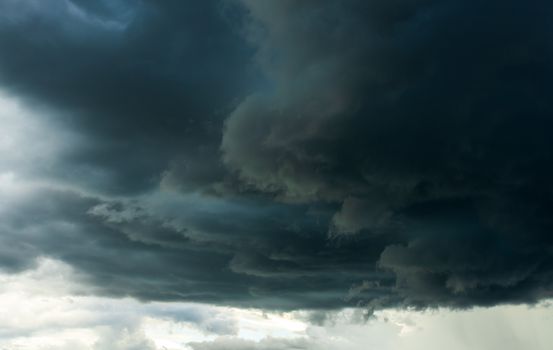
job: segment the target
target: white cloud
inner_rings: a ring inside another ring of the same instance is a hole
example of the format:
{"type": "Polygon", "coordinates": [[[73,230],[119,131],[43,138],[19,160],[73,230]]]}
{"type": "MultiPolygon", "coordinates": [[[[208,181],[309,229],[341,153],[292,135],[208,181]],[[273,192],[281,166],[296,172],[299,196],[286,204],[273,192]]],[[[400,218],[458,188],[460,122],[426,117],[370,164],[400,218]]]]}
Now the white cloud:
{"type": "Polygon", "coordinates": [[[186,343],[213,340],[221,336],[234,336],[252,339],[261,339],[268,336],[295,337],[302,333],[307,326],[300,320],[291,319],[291,315],[282,315],[251,310],[187,303],[175,303],[157,302],[144,303],[128,298],[120,299],[87,295],[85,288],[78,283],[80,275],[63,262],[42,258],[35,268],[18,274],[0,273],[0,350],[48,350],[53,349],[114,350],[187,349],[186,343]]]}
{"type": "Polygon", "coordinates": [[[0,349],[5,350],[245,350],[278,350],[291,348],[309,350],[364,350],[368,349],[389,350],[486,350],[491,349],[514,350],[522,349],[549,350],[553,337],[550,331],[553,321],[551,307],[546,303],[534,307],[520,306],[501,306],[464,311],[438,310],[419,312],[404,310],[386,310],[377,312],[375,317],[364,322],[360,310],[347,309],[329,313],[324,322],[317,324],[309,322],[311,312],[303,311],[280,313],[249,309],[242,309],[187,303],[142,303],[129,298],[119,299],[86,295],[82,286],[78,283],[79,275],[68,266],[56,260],[41,259],[36,268],[19,274],[0,274],[0,349]]]}

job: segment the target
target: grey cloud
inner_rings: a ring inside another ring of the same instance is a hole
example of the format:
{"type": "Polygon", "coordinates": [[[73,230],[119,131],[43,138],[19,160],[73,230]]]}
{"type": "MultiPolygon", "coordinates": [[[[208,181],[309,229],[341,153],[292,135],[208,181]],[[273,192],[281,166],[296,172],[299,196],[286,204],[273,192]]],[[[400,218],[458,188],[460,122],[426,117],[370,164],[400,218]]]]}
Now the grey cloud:
{"type": "Polygon", "coordinates": [[[2,213],[2,244],[22,250],[21,254],[0,248],[0,264],[12,272],[27,268],[41,255],[57,257],[80,271],[93,292],[149,300],[185,300],[281,309],[308,308],[415,306],[463,307],[537,301],[552,294],[552,203],[551,103],[552,85],[551,4],[546,1],[387,1],[243,1],[235,2],[129,1],[51,1],[4,1],[0,13],[0,87],[37,111],[50,136],[66,130],[79,136],[67,139],[63,151],[44,149],[56,161],[33,168],[33,162],[7,161],[1,168],[23,172],[25,180],[43,180],[43,187],[19,196],[2,213]],[[71,191],[52,190],[53,184],[71,191]]]}
{"type": "Polygon", "coordinates": [[[245,340],[234,338],[219,338],[216,340],[211,342],[195,343],[189,343],[193,350],[273,350],[296,349],[308,350],[311,349],[318,349],[322,350],[332,348],[328,345],[326,346],[320,342],[304,339],[288,339],[270,338],[264,339],[258,342],[245,340]]]}
{"type": "Polygon", "coordinates": [[[389,8],[373,2],[366,6],[357,1],[349,1],[339,4],[328,2],[308,3],[296,6],[289,2],[247,3],[254,21],[267,30],[259,41],[259,60],[273,86],[267,91],[251,95],[233,112],[227,121],[222,147],[226,163],[246,181],[254,184],[261,190],[280,193],[285,197],[302,200],[332,199],[341,201],[350,196],[368,196],[375,192],[405,205],[423,195],[438,196],[479,195],[487,191],[499,191],[498,186],[512,186],[537,174],[524,172],[522,164],[541,166],[548,140],[538,126],[546,122],[544,104],[548,97],[546,81],[529,69],[548,71],[547,63],[538,58],[541,52],[548,49],[546,35],[547,23],[542,16],[533,24],[524,26],[518,36],[510,35],[511,25],[524,24],[537,13],[533,10],[517,13],[513,2],[507,11],[470,2],[463,6],[457,1],[409,3],[410,11],[388,14],[389,8]],[[372,18],[387,19],[387,26],[372,26],[372,18]],[[519,149],[535,150],[535,155],[527,161],[519,149]],[[532,91],[542,88],[534,94],[521,94],[515,99],[509,98],[519,90],[532,91]],[[465,27],[470,20],[482,28],[482,33],[465,27]],[[520,50],[504,54],[508,46],[520,50]],[[489,13],[486,21],[479,17],[489,13]],[[470,57],[467,52],[479,52],[470,57]],[[524,37],[532,37],[531,44],[524,37]]]}
{"type": "MultiPolygon", "coordinates": [[[[154,200],[142,202],[142,208],[125,203],[111,202],[71,192],[39,188],[12,199],[9,207],[3,206],[0,217],[3,225],[3,239],[8,248],[17,244],[28,248],[17,255],[17,263],[10,260],[14,255],[7,249],[0,254],[4,267],[9,269],[29,267],[39,256],[48,256],[63,261],[79,271],[80,281],[89,287],[89,293],[113,296],[132,296],[139,299],[167,301],[182,300],[249,307],[262,307],[276,309],[315,308],[333,308],[344,304],[344,297],[350,285],[361,279],[383,281],[383,289],[370,291],[362,297],[384,295],[391,286],[392,278],[391,274],[379,272],[374,268],[380,251],[390,243],[386,238],[342,243],[338,246],[328,244],[325,228],[329,219],[319,225],[316,218],[306,220],[305,208],[296,208],[268,203],[242,203],[242,208],[219,201],[218,205],[202,205],[200,196],[195,198],[196,208],[187,208],[187,202],[172,203],[171,210],[188,210],[189,217],[183,216],[176,220],[167,209],[157,207],[154,200]],[[290,227],[290,219],[296,217],[296,227],[290,227]]],[[[221,325],[213,324],[205,327],[222,330],[221,325]]]]}
{"type": "MultiPolygon", "coordinates": [[[[175,1],[100,1],[96,2],[52,0],[42,1],[4,1],[0,26],[0,70],[3,88],[31,104],[44,105],[52,110],[48,123],[73,130],[86,135],[86,142],[74,145],[67,154],[59,155],[58,166],[51,170],[52,176],[105,193],[134,193],[156,188],[161,176],[171,163],[181,161],[205,165],[210,158],[215,173],[218,166],[218,147],[222,121],[234,100],[243,96],[246,90],[246,82],[256,75],[247,62],[250,50],[230,23],[234,6],[227,6],[219,2],[186,3],[175,1]]],[[[192,179],[182,177],[181,182],[192,181],[192,186],[197,186],[201,178],[197,176],[192,179]]]]}
{"type": "Polygon", "coordinates": [[[365,229],[379,234],[383,230],[389,230],[393,228],[393,212],[389,205],[385,199],[377,199],[371,198],[368,200],[362,200],[352,197],[347,197],[343,202],[341,209],[333,217],[331,229],[331,233],[340,234],[353,234],[365,229]]]}
{"type": "Polygon", "coordinates": [[[311,203],[323,200],[341,204],[331,223],[330,234],[373,233],[397,234],[399,243],[384,248],[378,265],[397,274],[397,290],[407,305],[445,305],[461,307],[502,302],[534,302],[551,295],[551,241],[548,234],[553,227],[546,211],[551,210],[551,169],[550,138],[544,130],[550,130],[551,65],[546,61],[552,52],[548,37],[553,29],[547,19],[553,8],[541,0],[525,6],[515,1],[498,3],[414,1],[385,5],[374,1],[316,2],[264,2],[244,1],[253,24],[251,39],[258,44],[257,62],[271,83],[270,88],[248,96],[227,119],[222,144],[223,160],[242,180],[281,200],[311,203]]]}
{"type": "Polygon", "coordinates": [[[105,329],[101,334],[100,339],[95,342],[92,349],[95,350],[106,350],[110,349],[117,350],[156,350],[157,348],[153,341],[149,340],[141,330],[123,328],[121,329],[105,329]]]}
{"type": "Polygon", "coordinates": [[[516,228],[512,231],[494,229],[482,224],[478,210],[465,203],[438,204],[441,208],[432,207],[420,208],[421,216],[434,216],[434,222],[411,222],[409,226],[413,231],[407,244],[391,245],[383,251],[379,262],[380,266],[394,271],[397,276],[397,288],[405,297],[408,304],[423,306],[434,303],[442,303],[460,307],[466,307],[472,304],[492,305],[500,300],[526,302],[532,303],[550,297],[553,286],[551,278],[551,248],[547,238],[542,237],[539,231],[530,230],[532,225],[527,225],[523,232],[516,228]]]}

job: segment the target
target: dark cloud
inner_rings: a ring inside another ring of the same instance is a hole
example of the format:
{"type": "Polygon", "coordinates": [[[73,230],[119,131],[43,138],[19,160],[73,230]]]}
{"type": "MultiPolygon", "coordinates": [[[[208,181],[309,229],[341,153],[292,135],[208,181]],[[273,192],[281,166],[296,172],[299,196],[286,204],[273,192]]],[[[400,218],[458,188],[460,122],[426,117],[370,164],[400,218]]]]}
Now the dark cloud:
{"type": "Polygon", "coordinates": [[[333,234],[365,233],[376,235],[395,233],[403,238],[383,251],[378,265],[397,274],[397,290],[407,304],[464,306],[509,301],[534,301],[551,295],[551,222],[547,213],[551,208],[551,140],[547,133],[551,126],[551,84],[550,5],[539,0],[524,5],[516,1],[484,3],[472,1],[401,1],[384,4],[376,1],[315,2],[266,2],[244,1],[250,12],[259,49],[258,62],[273,85],[270,89],[250,95],[228,118],[222,144],[225,163],[248,183],[283,200],[310,203],[324,200],[343,204],[334,216],[329,230],[333,234]]]}
{"type": "MultiPolygon", "coordinates": [[[[25,164],[25,181],[42,181],[42,185],[17,196],[1,213],[2,245],[19,249],[0,248],[0,264],[10,272],[28,268],[38,256],[46,255],[63,260],[79,270],[95,292],[151,300],[187,300],[282,309],[305,308],[416,306],[466,307],[511,302],[535,302],[551,295],[553,285],[552,156],[552,23],[553,5],[547,2],[431,0],[391,1],[253,1],[84,1],[4,1],[0,7],[0,87],[41,113],[47,131],[70,130],[74,135],[48,165],[25,164]]],[[[1,168],[23,167],[20,158],[14,157],[1,168]]]]}
{"type": "MultiPolygon", "coordinates": [[[[196,3],[119,0],[115,1],[9,1],[3,3],[0,21],[0,72],[3,88],[37,103],[45,104],[58,112],[53,114],[51,121],[87,134],[87,140],[64,157],[65,167],[53,169],[54,176],[81,183],[98,191],[122,193],[140,191],[154,187],[171,162],[198,163],[205,168],[210,164],[217,170],[218,152],[206,153],[218,147],[222,122],[227,110],[246,92],[246,85],[254,74],[249,65],[250,49],[229,22],[235,7],[216,1],[196,3]],[[68,166],[81,177],[66,176],[68,166]],[[97,177],[85,174],[100,173],[97,177]]],[[[196,175],[191,181],[195,186],[199,179],[196,175]]]]}
{"type": "MultiPolygon", "coordinates": [[[[0,251],[0,266],[10,270],[31,266],[38,257],[47,256],[66,262],[80,272],[80,280],[91,287],[90,292],[114,296],[131,296],[144,300],[184,300],[251,307],[265,307],[278,309],[309,308],[329,308],[342,306],[348,287],[360,279],[387,280],[387,289],[391,287],[392,275],[376,271],[375,265],[379,252],[389,244],[388,239],[347,242],[340,245],[328,243],[324,229],[329,219],[305,212],[306,208],[255,202],[229,203],[202,203],[202,197],[176,201],[169,198],[162,203],[171,203],[171,209],[157,207],[153,202],[142,208],[133,203],[108,202],[66,191],[43,189],[35,189],[28,194],[10,198],[10,208],[2,206],[2,236],[7,248],[0,251]],[[171,216],[171,210],[182,211],[187,214],[176,218],[171,216]],[[26,248],[14,253],[13,246],[26,248]]],[[[370,291],[372,295],[385,294],[386,286],[377,291],[370,291]]],[[[353,306],[359,300],[349,300],[353,306]]]]}

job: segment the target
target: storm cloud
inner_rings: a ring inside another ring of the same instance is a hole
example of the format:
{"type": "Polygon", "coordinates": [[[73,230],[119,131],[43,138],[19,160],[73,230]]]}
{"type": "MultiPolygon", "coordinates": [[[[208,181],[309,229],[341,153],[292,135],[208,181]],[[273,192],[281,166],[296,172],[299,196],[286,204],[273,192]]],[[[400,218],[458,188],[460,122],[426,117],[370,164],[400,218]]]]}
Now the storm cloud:
{"type": "Polygon", "coordinates": [[[372,309],[391,307],[467,307],[508,303],[535,303],[553,294],[553,138],[552,4],[546,1],[404,0],[391,1],[231,0],[197,2],[133,0],[101,1],[4,1],[0,6],[0,87],[4,129],[0,163],[0,266],[11,274],[30,268],[43,256],[59,259],[79,271],[91,294],[135,297],[142,300],[182,300],[274,309],[326,309],[354,306],[372,309]]]}

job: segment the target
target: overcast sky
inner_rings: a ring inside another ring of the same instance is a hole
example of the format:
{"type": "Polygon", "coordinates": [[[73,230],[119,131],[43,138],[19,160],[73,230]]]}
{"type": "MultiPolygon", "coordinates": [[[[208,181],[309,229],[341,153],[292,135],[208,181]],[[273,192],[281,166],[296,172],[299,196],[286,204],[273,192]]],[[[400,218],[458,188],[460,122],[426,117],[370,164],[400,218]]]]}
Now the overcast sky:
{"type": "Polygon", "coordinates": [[[0,349],[153,350],[348,349],[417,350],[452,349],[547,349],[552,339],[553,256],[553,2],[542,0],[206,0],[0,0],[0,295],[0,349]]]}

